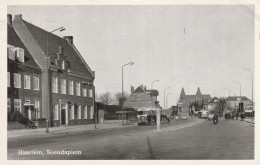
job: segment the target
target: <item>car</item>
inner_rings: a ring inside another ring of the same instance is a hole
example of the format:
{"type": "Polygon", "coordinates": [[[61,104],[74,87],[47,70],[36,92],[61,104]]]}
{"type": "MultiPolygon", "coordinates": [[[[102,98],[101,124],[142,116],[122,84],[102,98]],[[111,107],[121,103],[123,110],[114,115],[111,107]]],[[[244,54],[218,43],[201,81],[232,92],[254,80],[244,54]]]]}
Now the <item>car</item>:
{"type": "Polygon", "coordinates": [[[183,115],[182,118],[182,120],[187,120],[187,116],[185,115],[183,115]]]}
{"type": "Polygon", "coordinates": [[[214,114],[215,114],[214,111],[210,111],[208,115],[208,120],[213,120],[214,114]]]}

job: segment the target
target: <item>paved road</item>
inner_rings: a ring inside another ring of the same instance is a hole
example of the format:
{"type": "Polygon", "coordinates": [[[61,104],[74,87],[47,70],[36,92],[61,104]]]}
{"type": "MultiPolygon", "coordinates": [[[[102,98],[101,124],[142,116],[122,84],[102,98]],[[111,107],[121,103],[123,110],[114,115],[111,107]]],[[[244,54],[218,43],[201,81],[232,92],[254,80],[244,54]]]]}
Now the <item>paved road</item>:
{"type": "Polygon", "coordinates": [[[254,125],[239,121],[227,121],[221,120],[218,125],[214,125],[209,121],[203,121],[191,119],[195,121],[190,122],[186,121],[181,124],[175,123],[163,127],[161,131],[154,131],[155,127],[150,127],[144,126],[115,129],[108,130],[104,130],[59,136],[55,136],[31,138],[27,137],[12,138],[8,139],[8,159],[254,159],[254,125]],[[47,154],[47,150],[56,151],[67,151],[74,150],[76,154],[65,155],[55,154],[47,154]],[[18,155],[18,151],[37,151],[35,155],[18,155]]]}

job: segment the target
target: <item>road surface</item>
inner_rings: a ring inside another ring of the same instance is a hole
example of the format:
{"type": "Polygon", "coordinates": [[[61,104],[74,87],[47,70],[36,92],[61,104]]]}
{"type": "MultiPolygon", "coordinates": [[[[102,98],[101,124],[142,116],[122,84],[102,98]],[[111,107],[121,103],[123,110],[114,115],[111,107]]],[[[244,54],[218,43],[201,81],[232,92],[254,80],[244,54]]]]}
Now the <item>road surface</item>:
{"type": "Polygon", "coordinates": [[[8,159],[45,159],[49,160],[56,159],[81,159],[86,160],[93,159],[97,160],[102,159],[111,159],[115,160],[120,159],[169,159],[173,160],[194,159],[254,159],[254,125],[245,122],[233,120],[220,120],[219,124],[213,126],[212,121],[203,120],[199,120],[195,120],[191,122],[186,121],[182,124],[173,123],[162,128],[161,131],[154,131],[156,127],[152,126],[141,126],[125,128],[103,130],[81,133],[55,136],[35,137],[17,137],[8,139],[8,159]]]}

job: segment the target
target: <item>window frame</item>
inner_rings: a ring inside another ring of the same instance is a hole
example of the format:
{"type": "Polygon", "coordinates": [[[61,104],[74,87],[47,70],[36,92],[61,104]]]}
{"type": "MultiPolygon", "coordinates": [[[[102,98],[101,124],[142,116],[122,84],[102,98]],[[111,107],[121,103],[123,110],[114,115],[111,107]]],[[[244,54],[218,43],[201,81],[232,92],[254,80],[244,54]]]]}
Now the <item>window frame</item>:
{"type": "Polygon", "coordinates": [[[69,80],[69,95],[74,95],[74,81],[73,80],[69,80]]]}
{"type": "Polygon", "coordinates": [[[76,96],[81,96],[81,83],[78,81],[76,81],[76,96]]]}
{"type": "Polygon", "coordinates": [[[52,76],[52,93],[58,93],[58,77],[54,76],[52,76]]]}
{"type": "Polygon", "coordinates": [[[19,109],[18,113],[19,111],[21,114],[22,109],[21,108],[21,99],[14,99],[14,110],[16,110],[17,106],[19,109]],[[19,104],[18,106],[16,104],[18,100],[19,104]]]}
{"type": "Polygon", "coordinates": [[[39,91],[40,89],[39,90],[40,86],[39,88],[40,82],[40,81],[39,77],[33,77],[33,85],[32,83],[33,87],[33,90],[35,90],[39,91]],[[37,88],[36,89],[36,87],[37,87],[37,88]]]}
{"type": "Polygon", "coordinates": [[[65,78],[61,78],[60,85],[61,83],[61,94],[62,94],[66,95],[67,93],[67,89],[66,91],[67,87],[67,80],[65,78]],[[64,84],[64,82],[65,82],[65,83],[64,84]]]}
{"type": "Polygon", "coordinates": [[[14,88],[21,88],[21,74],[17,73],[14,73],[14,81],[13,79],[14,83],[14,88]],[[18,84],[16,84],[16,78],[19,78],[18,79],[18,84]],[[19,77],[17,77],[17,76],[18,76],[19,77]]]}

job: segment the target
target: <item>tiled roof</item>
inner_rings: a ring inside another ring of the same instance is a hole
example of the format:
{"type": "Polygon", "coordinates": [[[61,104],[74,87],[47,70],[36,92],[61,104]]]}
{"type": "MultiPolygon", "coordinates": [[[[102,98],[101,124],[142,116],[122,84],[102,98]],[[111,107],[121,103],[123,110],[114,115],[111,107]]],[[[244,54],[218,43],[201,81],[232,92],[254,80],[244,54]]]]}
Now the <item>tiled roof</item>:
{"type": "Polygon", "coordinates": [[[38,66],[33,58],[25,46],[22,42],[21,40],[13,28],[13,27],[8,24],[7,27],[8,25],[8,30],[7,43],[10,45],[24,49],[24,63],[31,66],[38,67],[38,66]]]}
{"type": "Polygon", "coordinates": [[[146,90],[146,92],[147,92],[152,96],[158,96],[159,94],[158,90],[146,90]]]}
{"type": "Polygon", "coordinates": [[[226,101],[238,101],[238,98],[241,98],[241,101],[250,101],[248,100],[252,101],[251,100],[244,96],[239,97],[241,96],[230,96],[226,98],[226,101]]]}
{"type": "MultiPolygon", "coordinates": [[[[56,58],[59,51],[59,47],[65,48],[64,49],[64,56],[66,56],[67,61],[71,62],[70,63],[71,71],[76,72],[85,76],[89,77],[94,78],[94,76],[92,72],[88,66],[85,62],[84,59],[82,59],[80,54],[78,54],[77,50],[75,50],[73,46],[65,39],[55,35],[40,28],[26,21],[22,20],[26,27],[32,35],[35,40],[43,52],[44,52],[45,56],[50,56],[51,61],[54,62],[56,58]]],[[[19,19],[19,17],[15,17],[15,19],[19,19]]],[[[32,45],[28,45],[27,47],[29,50],[28,46],[34,46],[32,45]]],[[[19,21],[15,22],[19,23],[20,19],[19,21]]]]}

